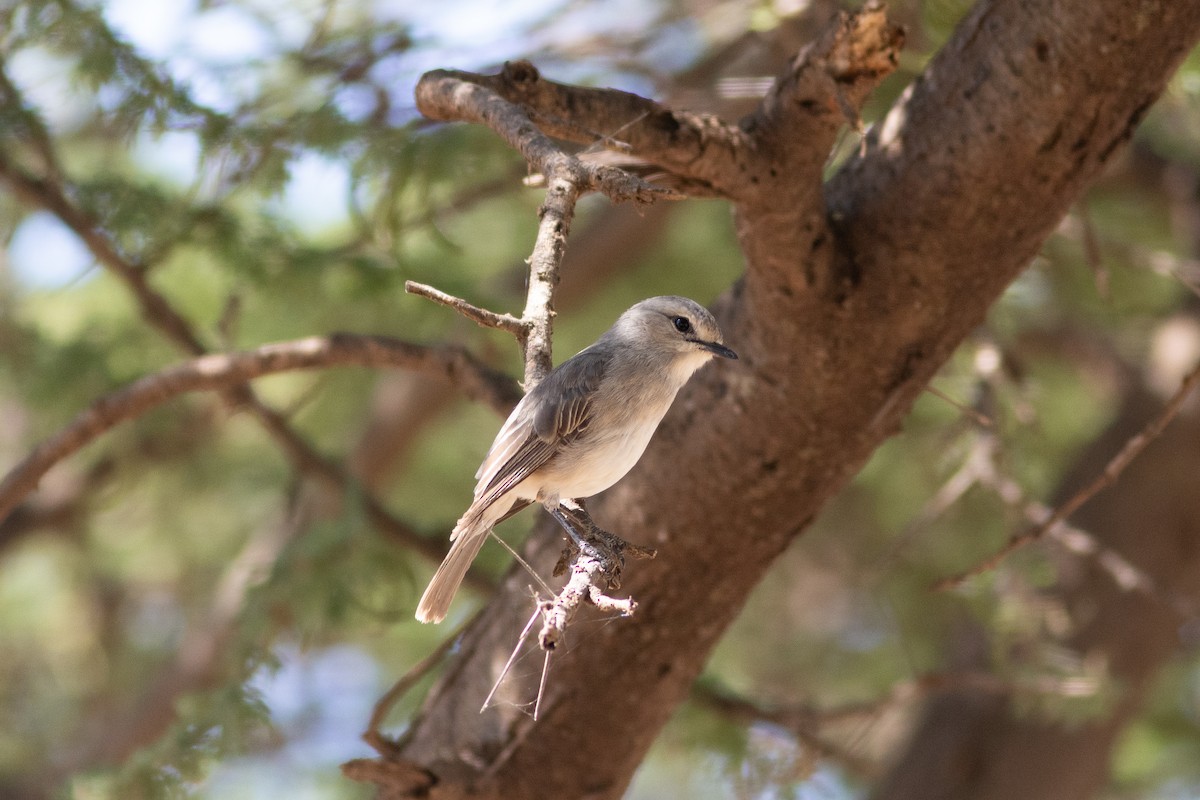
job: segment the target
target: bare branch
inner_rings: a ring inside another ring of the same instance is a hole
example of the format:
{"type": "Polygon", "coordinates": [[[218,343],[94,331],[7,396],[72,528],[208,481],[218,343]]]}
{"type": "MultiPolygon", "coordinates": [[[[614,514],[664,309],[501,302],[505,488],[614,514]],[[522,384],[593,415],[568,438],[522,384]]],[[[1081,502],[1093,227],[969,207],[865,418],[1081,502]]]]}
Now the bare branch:
{"type": "MultiPolygon", "coordinates": [[[[544,134],[565,140],[613,147],[622,152],[630,151],[677,174],[717,187],[720,193],[735,198],[745,187],[738,165],[744,163],[750,151],[748,138],[742,131],[712,116],[676,112],[650,100],[620,90],[574,87],[542,79],[536,68],[527,61],[508,62],[499,75],[484,75],[452,70],[436,70],[425,74],[415,89],[419,109],[431,119],[471,121],[489,125],[539,170],[548,174],[549,161],[561,152],[544,134]]],[[[585,170],[597,187],[614,199],[656,199],[619,197],[644,184],[640,181],[604,189],[601,171],[585,170]]]]}
{"type": "MultiPolygon", "coordinates": [[[[503,414],[514,404],[518,392],[510,379],[480,363],[465,350],[451,347],[428,347],[386,337],[336,334],[268,345],[247,352],[206,356],[143,378],[120,390],[96,401],[58,433],[41,443],[0,481],[0,520],[4,519],[22,498],[36,487],[41,477],[53,466],[122,421],[135,418],[181,394],[194,391],[221,391],[264,375],[285,371],[350,365],[399,367],[446,373],[473,397],[485,400],[503,414]]],[[[436,559],[443,554],[438,546],[431,548],[428,539],[407,531],[407,526],[388,524],[390,530],[436,559]]],[[[387,516],[378,509],[368,512],[379,521],[387,516]]]]}
{"type": "MultiPolygon", "coordinates": [[[[555,175],[566,178],[580,190],[598,190],[616,202],[632,200],[647,203],[662,199],[682,199],[682,195],[672,189],[656,186],[633,175],[604,164],[588,163],[566,153],[538,128],[533,116],[556,130],[553,120],[557,115],[536,109],[530,110],[504,96],[506,88],[540,80],[537,71],[530,63],[509,62],[499,76],[486,76],[463,72],[438,70],[423,74],[415,90],[418,109],[429,118],[447,121],[466,121],[486,125],[524,156],[528,163],[552,181],[555,175]]],[[[579,128],[567,127],[573,137],[579,137],[579,128]]]]}
{"type": "Polygon", "coordinates": [[[449,294],[430,286],[413,281],[405,281],[405,289],[407,293],[425,297],[453,309],[466,318],[480,326],[502,330],[512,334],[523,347],[528,334],[529,324],[509,314],[497,313],[475,306],[465,300],[449,294]]]}
{"type": "Polygon", "coordinates": [[[553,599],[540,603],[543,625],[539,637],[540,648],[548,652],[555,650],[560,644],[570,623],[583,604],[590,603],[602,611],[628,617],[636,611],[637,603],[632,598],[616,599],[605,594],[606,590],[620,588],[625,552],[636,558],[653,558],[657,551],[630,544],[596,525],[580,501],[564,500],[559,509],[551,513],[574,541],[555,569],[555,576],[569,569],[571,578],[553,599]]]}
{"type": "Polygon", "coordinates": [[[933,588],[939,591],[957,588],[970,579],[994,568],[1012,553],[1037,540],[1064,521],[1097,493],[1113,484],[1124,470],[1166,427],[1180,412],[1192,391],[1200,384],[1200,364],[1181,380],[1181,385],[1168,401],[1160,414],[1136,435],[1129,439],[1095,479],[1054,510],[1041,524],[1010,539],[1008,543],[991,556],[965,571],[938,581],[933,588]]]}

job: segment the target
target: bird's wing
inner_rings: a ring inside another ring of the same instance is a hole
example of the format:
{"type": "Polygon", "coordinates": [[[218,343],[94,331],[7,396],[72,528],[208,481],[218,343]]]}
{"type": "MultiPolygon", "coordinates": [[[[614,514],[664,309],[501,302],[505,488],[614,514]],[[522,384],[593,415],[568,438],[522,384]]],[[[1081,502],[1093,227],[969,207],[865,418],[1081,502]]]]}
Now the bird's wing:
{"type": "Polygon", "coordinates": [[[557,444],[571,443],[586,430],[591,420],[592,401],[609,365],[610,356],[588,348],[563,364],[543,381],[537,388],[542,396],[532,420],[534,433],[539,439],[557,444]]]}
{"type": "Polygon", "coordinates": [[[589,407],[610,360],[606,355],[587,349],[560,365],[524,398],[507,420],[477,474],[476,505],[486,506],[521,482],[553,457],[562,445],[575,440],[586,428],[590,420],[589,407]]]}

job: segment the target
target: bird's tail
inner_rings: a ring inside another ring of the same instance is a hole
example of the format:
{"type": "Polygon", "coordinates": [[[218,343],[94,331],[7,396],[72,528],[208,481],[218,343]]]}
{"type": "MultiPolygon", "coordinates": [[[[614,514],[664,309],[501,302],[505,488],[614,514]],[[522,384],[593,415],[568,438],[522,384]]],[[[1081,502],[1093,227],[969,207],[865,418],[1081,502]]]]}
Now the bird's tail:
{"type": "Polygon", "coordinates": [[[451,535],[453,544],[423,594],[416,610],[416,619],[424,623],[438,623],[444,619],[453,599],[467,572],[486,539],[491,528],[505,516],[511,503],[500,501],[480,510],[472,506],[457,523],[451,535]]]}

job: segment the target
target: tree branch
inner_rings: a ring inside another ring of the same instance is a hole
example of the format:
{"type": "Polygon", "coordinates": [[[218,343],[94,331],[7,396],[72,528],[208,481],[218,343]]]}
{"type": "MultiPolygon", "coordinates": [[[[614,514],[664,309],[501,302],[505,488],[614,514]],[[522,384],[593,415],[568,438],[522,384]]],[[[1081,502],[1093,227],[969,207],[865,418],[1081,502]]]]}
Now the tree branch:
{"type": "MultiPolygon", "coordinates": [[[[381,367],[386,366],[444,373],[461,386],[469,396],[486,402],[501,413],[507,413],[519,396],[512,380],[475,360],[465,349],[450,347],[428,347],[386,337],[336,334],[264,346],[248,352],[205,356],[146,377],[114,393],[97,400],[57,434],[41,443],[0,481],[0,522],[11,512],[24,496],[35,489],[42,476],[55,465],[122,421],[135,418],[181,394],[196,391],[222,391],[261,376],[284,371],[352,365],[381,367]]],[[[392,536],[438,560],[445,554],[440,545],[416,533],[398,521],[385,521],[389,516],[381,508],[368,510],[374,521],[387,529],[392,536]]]]}
{"type": "MultiPolygon", "coordinates": [[[[544,174],[552,184],[556,176],[570,182],[578,191],[595,190],[603,193],[615,202],[632,200],[647,203],[662,199],[682,199],[682,195],[669,188],[655,186],[625,171],[600,163],[586,162],[567,154],[539,129],[533,118],[552,127],[553,116],[537,109],[529,110],[505,97],[514,87],[539,84],[540,79],[536,69],[527,61],[507,63],[499,76],[486,76],[463,72],[436,70],[422,76],[415,90],[417,107],[427,117],[438,120],[474,122],[488,126],[524,157],[530,165],[544,174]]],[[[571,135],[578,136],[579,131],[571,127],[571,135]]]]}
{"type": "Polygon", "coordinates": [[[405,282],[405,292],[424,297],[451,308],[478,325],[507,332],[514,336],[523,348],[528,335],[529,324],[509,314],[496,313],[476,306],[460,298],[448,294],[433,287],[410,280],[405,282]]]}
{"type": "MultiPolygon", "coordinates": [[[[508,62],[500,74],[491,76],[452,70],[437,70],[424,74],[415,91],[419,110],[430,119],[479,122],[495,129],[537,169],[546,172],[550,162],[562,151],[537,130],[566,141],[612,146],[605,137],[620,140],[619,152],[629,152],[687,178],[710,184],[725,196],[737,197],[743,184],[736,177],[749,154],[749,139],[738,129],[712,116],[672,111],[653,101],[619,90],[575,87],[545,80],[529,61],[508,62]]],[[[597,175],[608,175],[611,168],[596,168],[597,175]]]]}

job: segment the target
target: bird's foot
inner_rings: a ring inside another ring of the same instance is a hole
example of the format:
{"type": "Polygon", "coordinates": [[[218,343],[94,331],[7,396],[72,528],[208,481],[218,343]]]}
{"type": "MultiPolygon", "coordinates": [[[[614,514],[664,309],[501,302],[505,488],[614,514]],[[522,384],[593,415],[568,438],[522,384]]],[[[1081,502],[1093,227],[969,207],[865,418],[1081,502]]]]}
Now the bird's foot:
{"type": "Polygon", "coordinates": [[[563,553],[555,567],[553,575],[558,576],[565,573],[569,564],[575,561],[580,555],[598,564],[609,589],[619,589],[621,584],[621,573],[627,556],[638,559],[653,558],[657,550],[633,544],[602,528],[594,522],[583,505],[576,501],[563,501],[551,513],[568,534],[568,541],[563,553]]]}

